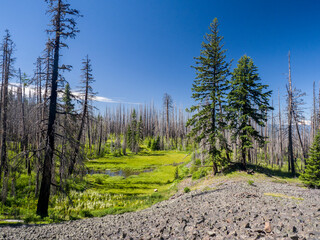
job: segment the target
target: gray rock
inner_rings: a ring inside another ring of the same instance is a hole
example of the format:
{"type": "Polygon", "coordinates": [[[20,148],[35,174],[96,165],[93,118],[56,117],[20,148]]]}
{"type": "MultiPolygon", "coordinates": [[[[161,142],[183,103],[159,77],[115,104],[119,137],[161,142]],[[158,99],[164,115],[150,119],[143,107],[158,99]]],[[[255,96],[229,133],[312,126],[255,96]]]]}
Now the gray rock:
{"type": "Polygon", "coordinates": [[[0,226],[0,239],[112,239],[320,239],[320,220],[317,216],[320,212],[320,191],[300,188],[292,185],[281,184],[265,181],[261,182],[255,181],[256,187],[249,186],[245,181],[230,181],[218,186],[217,191],[199,192],[195,191],[190,194],[176,195],[169,200],[157,204],[148,209],[140,211],[118,215],[109,215],[102,218],[95,218],[65,222],[59,224],[41,225],[37,226],[25,225],[16,227],[0,226]],[[304,198],[302,202],[295,199],[267,196],[263,193],[278,193],[289,196],[304,198]],[[272,228],[270,232],[264,228],[267,221],[272,228]]]}

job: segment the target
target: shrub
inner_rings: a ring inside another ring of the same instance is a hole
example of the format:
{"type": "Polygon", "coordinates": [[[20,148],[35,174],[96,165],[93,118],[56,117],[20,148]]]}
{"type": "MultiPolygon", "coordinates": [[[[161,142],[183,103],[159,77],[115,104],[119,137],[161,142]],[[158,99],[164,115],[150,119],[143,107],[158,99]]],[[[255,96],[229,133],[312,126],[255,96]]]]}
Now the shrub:
{"type": "Polygon", "coordinates": [[[248,180],[248,184],[251,185],[255,184],[254,183],[254,181],[252,180],[248,180]]]}
{"type": "Polygon", "coordinates": [[[190,173],[192,174],[197,171],[198,171],[199,167],[195,165],[192,165],[190,169],[190,173]]]}
{"type": "Polygon", "coordinates": [[[80,212],[80,216],[85,217],[93,217],[93,214],[88,210],[81,210],[80,212]]]}
{"type": "Polygon", "coordinates": [[[160,136],[157,136],[157,138],[152,140],[151,146],[151,150],[155,151],[160,150],[160,136]]]}
{"type": "Polygon", "coordinates": [[[184,190],[185,193],[187,193],[191,191],[189,187],[185,187],[184,190]]]}
{"type": "Polygon", "coordinates": [[[95,183],[99,184],[103,184],[103,178],[99,176],[97,178],[96,176],[95,183]]]}
{"type": "Polygon", "coordinates": [[[24,217],[23,219],[25,223],[36,222],[40,220],[40,216],[39,216],[34,213],[28,212],[24,217]]]}
{"type": "Polygon", "coordinates": [[[195,165],[200,166],[201,164],[201,160],[200,159],[196,159],[194,163],[195,165]]]}
{"type": "Polygon", "coordinates": [[[179,170],[177,166],[175,169],[174,178],[175,180],[179,179],[179,170]]]}
{"type": "Polygon", "coordinates": [[[192,174],[192,179],[194,180],[199,179],[206,176],[207,175],[207,171],[203,168],[198,170],[192,174]]]}
{"type": "Polygon", "coordinates": [[[187,176],[189,174],[190,170],[190,169],[186,167],[182,167],[181,171],[182,173],[182,177],[187,176]]]}

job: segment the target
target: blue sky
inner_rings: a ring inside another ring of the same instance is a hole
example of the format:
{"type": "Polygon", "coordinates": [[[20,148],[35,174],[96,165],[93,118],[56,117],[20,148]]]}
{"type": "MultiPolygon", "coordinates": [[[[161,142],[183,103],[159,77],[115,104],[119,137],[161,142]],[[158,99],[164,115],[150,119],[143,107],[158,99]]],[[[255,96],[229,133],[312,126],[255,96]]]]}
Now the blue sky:
{"type": "MultiPolygon", "coordinates": [[[[193,103],[191,97],[191,87],[196,73],[190,66],[194,64],[194,57],[199,56],[203,36],[208,30],[208,26],[216,16],[220,23],[221,34],[225,37],[225,44],[228,59],[234,59],[233,68],[241,56],[245,54],[251,56],[258,67],[262,81],[274,90],[276,103],[278,88],[283,99],[288,70],[287,55],[291,50],[292,79],[295,86],[306,92],[307,114],[309,114],[312,100],[312,84],[315,80],[318,88],[320,79],[320,1],[316,0],[277,0],[172,0],[69,0],[73,7],[79,10],[85,16],[77,21],[80,32],[74,40],[68,41],[70,48],[63,50],[62,63],[74,65],[73,71],[65,75],[74,90],[79,84],[81,61],[87,53],[92,60],[96,82],[94,86],[99,95],[117,101],[137,103],[149,103],[152,99],[160,107],[163,94],[167,91],[179,106],[188,107],[193,103]]],[[[44,48],[47,37],[45,31],[49,17],[45,15],[46,3],[40,0],[2,0],[0,4],[0,35],[4,36],[4,30],[9,29],[16,44],[16,68],[20,67],[22,71],[32,75],[35,60],[44,48]]],[[[99,107],[103,109],[107,103],[98,103],[99,107]]]]}

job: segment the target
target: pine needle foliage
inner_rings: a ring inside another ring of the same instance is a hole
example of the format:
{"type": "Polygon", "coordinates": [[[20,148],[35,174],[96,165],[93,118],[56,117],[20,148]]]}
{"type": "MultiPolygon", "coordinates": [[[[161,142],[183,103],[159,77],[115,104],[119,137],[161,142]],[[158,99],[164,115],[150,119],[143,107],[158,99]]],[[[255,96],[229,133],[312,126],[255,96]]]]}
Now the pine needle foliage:
{"type": "Polygon", "coordinates": [[[309,153],[309,157],[306,161],[307,165],[304,173],[300,175],[300,178],[307,186],[315,188],[320,188],[320,131],[318,131],[317,135],[316,135],[313,143],[311,148],[310,149],[309,153]]]}
{"type": "Polygon", "coordinates": [[[137,115],[135,109],[133,109],[131,116],[131,121],[128,127],[127,134],[127,139],[128,145],[131,151],[137,154],[138,153],[140,149],[139,144],[141,141],[141,124],[143,123],[137,121],[137,115]]]}
{"type": "Polygon", "coordinates": [[[209,156],[213,163],[213,170],[214,174],[218,171],[218,167],[222,165],[224,161],[221,155],[221,149],[218,143],[221,142],[222,133],[225,126],[224,122],[225,113],[224,115],[225,98],[228,87],[227,82],[227,78],[230,74],[230,63],[226,61],[226,50],[224,49],[223,38],[219,33],[219,24],[217,18],[215,18],[209,28],[209,33],[206,34],[204,38],[205,40],[202,44],[202,49],[199,57],[196,58],[196,66],[194,66],[197,75],[192,88],[192,98],[198,103],[187,110],[194,114],[192,118],[188,120],[187,124],[191,129],[189,136],[195,139],[196,142],[202,142],[208,150],[209,156]]]}
{"type": "Polygon", "coordinates": [[[263,145],[265,139],[254,126],[255,123],[260,126],[264,127],[267,120],[267,111],[273,109],[269,104],[269,99],[273,91],[266,91],[269,85],[263,85],[259,76],[257,67],[254,64],[253,60],[244,54],[239,60],[236,68],[234,69],[230,83],[231,87],[228,97],[228,107],[226,108],[228,123],[229,121],[229,127],[232,131],[234,139],[239,138],[240,144],[242,162],[245,168],[247,150],[252,148],[253,140],[259,141],[257,142],[263,145]]]}

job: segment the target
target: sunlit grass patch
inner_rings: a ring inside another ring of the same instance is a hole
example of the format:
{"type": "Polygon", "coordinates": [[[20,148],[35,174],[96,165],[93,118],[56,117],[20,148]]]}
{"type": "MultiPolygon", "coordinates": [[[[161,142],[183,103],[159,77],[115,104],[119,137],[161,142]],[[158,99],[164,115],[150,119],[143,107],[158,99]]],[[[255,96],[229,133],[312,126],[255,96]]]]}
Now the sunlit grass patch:
{"type": "MultiPolygon", "coordinates": [[[[181,162],[186,162],[190,160],[190,156],[186,157],[187,152],[169,151],[154,152],[148,151],[137,154],[130,154],[126,156],[115,157],[110,155],[89,161],[85,163],[88,168],[93,170],[82,177],[76,177],[66,180],[63,184],[64,191],[51,196],[48,209],[49,217],[42,219],[36,215],[37,199],[35,196],[35,174],[30,175],[22,174],[19,178],[16,185],[17,195],[16,197],[9,196],[5,205],[0,203],[0,224],[10,224],[5,220],[10,219],[22,220],[26,223],[46,224],[68,220],[72,220],[90,217],[97,217],[104,216],[108,214],[116,214],[135,211],[149,207],[158,202],[167,199],[177,191],[177,175],[176,170],[178,165],[178,176],[184,176],[183,165],[181,162]],[[125,176],[109,176],[105,170],[108,169],[115,171],[119,170],[130,172],[125,176]]],[[[60,185],[58,177],[56,183],[60,185]]]]}
{"type": "Polygon", "coordinates": [[[186,152],[168,151],[153,151],[149,153],[135,154],[131,153],[127,155],[119,157],[116,157],[112,155],[106,155],[105,157],[88,161],[86,165],[89,169],[102,170],[108,169],[116,171],[117,170],[128,168],[135,170],[141,170],[164,165],[169,164],[173,164],[183,162],[187,160],[182,158],[186,157],[186,152]]]}
{"type": "Polygon", "coordinates": [[[302,201],[305,199],[303,198],[298,197],[283,195],[285,194],[275,193],[264,193],[264,195],[269,196],[281,198],[291,199],[296,200],[302,201]]]}

